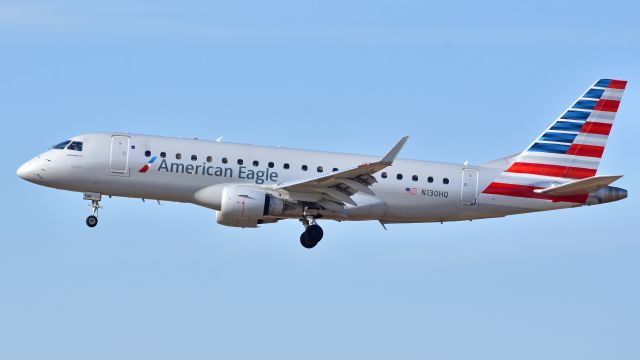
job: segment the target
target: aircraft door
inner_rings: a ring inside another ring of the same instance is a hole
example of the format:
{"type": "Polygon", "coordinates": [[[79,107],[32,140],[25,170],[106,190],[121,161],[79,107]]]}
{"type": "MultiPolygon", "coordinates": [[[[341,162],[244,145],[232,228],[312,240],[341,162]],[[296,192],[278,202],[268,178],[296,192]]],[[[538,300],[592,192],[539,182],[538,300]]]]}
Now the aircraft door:
{"type": "Polygon", "coordinates": [[[474,206],[477,202],[478,176],[478,171],[474,169],[463,169],[462,176],[461,205],[474,206]]]}
{"type": "Polygon", "coordinates": [[[127,175],[129,170],[128,165],[128,160],[130,145],[129,146],[130,140],[129,136],[114,135],[111,139],[111,148],[109,166],[109,172],[117,174],[127,175]]]}

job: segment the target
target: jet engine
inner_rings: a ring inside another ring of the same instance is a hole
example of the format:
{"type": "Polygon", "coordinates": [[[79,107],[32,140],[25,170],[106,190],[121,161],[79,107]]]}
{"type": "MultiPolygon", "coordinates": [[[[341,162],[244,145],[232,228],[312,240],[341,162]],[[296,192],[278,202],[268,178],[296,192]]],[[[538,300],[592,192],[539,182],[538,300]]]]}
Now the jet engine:
{"type": "Polygon", "coordinates": [[[263,189],[255,186],[237,185],[223,187],[221,201],[221,207],[216,216],[216,222],[223,225],[235,227],[257,227],[259,223],[270,222],[274,222],[278,220],[273,218],[283,214],[284,206],[284,201],[273,196],[263,189]]]}

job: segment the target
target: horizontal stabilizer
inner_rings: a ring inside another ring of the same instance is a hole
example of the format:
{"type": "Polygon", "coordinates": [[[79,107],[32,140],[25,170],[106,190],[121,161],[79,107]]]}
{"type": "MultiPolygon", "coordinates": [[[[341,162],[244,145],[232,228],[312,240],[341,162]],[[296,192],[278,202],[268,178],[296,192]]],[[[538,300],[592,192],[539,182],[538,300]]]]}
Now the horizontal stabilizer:
{"type": "Polygon", "coordinates": [[[570,182],[565,184],[554,186],[547,188],[534,190],[534,192],[541,194],[559,196],[563,196],[587,194],[598,190],[609,185],[622,177],[622,175],[617,176],[595,176],[570,182]]]}

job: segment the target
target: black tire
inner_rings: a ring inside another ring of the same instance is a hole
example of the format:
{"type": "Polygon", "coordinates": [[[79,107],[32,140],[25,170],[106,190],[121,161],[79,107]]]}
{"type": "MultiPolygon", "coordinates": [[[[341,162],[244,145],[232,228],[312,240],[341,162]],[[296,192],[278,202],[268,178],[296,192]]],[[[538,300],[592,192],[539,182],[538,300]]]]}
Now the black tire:
{"type": "Polygon", "coordinates": [[[322,228],[318,225],[317,224],[313,224],[308,226],[305,231],[306,236],[313,242],[317,244],[323,237],[323,232],[322,228]]]}
{"type": "Polygon", "coordinates": [[[306,235],[306,232],[303,232],[300,236],[300,242],[303,247],[307,249],[310,249],[316,246],[317,244],[317,242],[309,241],[309,240],[306,235]]]}
{"type": "Polygon", "coordinates": [[[98,219],[96,216],[92,215],[91,215],[86,218],[86,224],[87,226],[92,228],[96,226],[98,223],[98,219]]]}

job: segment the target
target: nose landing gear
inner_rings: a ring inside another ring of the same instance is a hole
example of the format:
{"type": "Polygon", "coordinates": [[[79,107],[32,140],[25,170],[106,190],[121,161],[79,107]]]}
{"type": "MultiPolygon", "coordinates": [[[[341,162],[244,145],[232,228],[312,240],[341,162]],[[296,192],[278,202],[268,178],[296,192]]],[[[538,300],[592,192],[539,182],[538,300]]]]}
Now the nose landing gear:
{"type": "Polygon", "coordinates": [[[92,207],[92,214],[86,218],[86,225],[91,228],[95,227],[98,223],[98,218],[97,218],[99,207],[100,209],[99,202],[101,199],[101,193],[84,193],[84,200],[90,200],[92,204],[88,204],[92,207]]]}
{"type": "Polygon", "coordinates": [[[300,220],[305,227],[305,231],[300,235],[300,242],[303,247],[310,249],[316,246],[323,236],[323,231],[321,227],[317,225],[314,217],[309,216],[300,220]]]}

